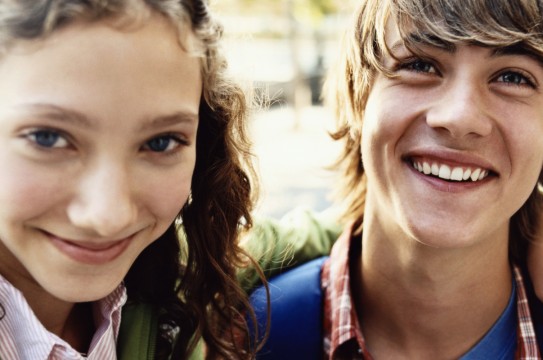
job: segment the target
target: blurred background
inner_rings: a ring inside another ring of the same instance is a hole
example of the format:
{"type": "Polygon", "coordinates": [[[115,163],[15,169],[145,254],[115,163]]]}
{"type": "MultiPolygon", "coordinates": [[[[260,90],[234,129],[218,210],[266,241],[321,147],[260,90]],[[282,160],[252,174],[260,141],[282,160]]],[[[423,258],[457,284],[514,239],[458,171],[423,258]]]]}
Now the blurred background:
{"type": "Polygon", "coordinates": [[[269,98],[270,104],[266,109],[258,112],[251,121],[251,132],[261,183],[261,195],[256,213],[279,218],[293,207],[303,207],[321,212],[332,204],[330,194],[335,177],[333,172],[327,169],[337,157],[339,146],[330,139],[328,134],[333,128],[333,117],[329,110],[323,107],[321,100],[321,88],[326,73],[335,60],[339,47],[339,40],[352,8],[352,1],[326,0],[212,0],[210,6],[225,27],[225,48],[232,74],[241,82],[250,84],[257,94],[269,98]]]}

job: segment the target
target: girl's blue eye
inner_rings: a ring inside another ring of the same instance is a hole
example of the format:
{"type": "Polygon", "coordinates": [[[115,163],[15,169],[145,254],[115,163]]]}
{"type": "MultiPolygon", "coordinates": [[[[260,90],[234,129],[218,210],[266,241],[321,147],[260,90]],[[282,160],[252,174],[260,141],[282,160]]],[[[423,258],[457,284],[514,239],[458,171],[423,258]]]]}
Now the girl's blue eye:
{"type": "Polygon", "coordinates": [[[163,152],[175,149],[176,147],[180,145],[181,141],[171,135],[167,135],[165,136],[160,136],[152,139],[146,143],[146,147],[150,150],[154,152],[163,152]]]}
{"type": "Polygon", "coordinates": [[[59,147],[63,147],[67,145],[67,143],[59,133],[54,131],[48,130],[36,130],[28,135],[29,138],[40,147],[49,148],[59,147]]]}

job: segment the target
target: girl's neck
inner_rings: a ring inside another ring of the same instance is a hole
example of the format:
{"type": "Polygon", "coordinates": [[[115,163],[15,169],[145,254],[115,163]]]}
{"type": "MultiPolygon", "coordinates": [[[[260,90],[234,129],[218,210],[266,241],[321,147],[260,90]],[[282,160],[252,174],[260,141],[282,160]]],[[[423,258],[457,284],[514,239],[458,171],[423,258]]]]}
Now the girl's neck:
{"type": "Polygon", "coordinates": [[[93,317],[92,303],[77,303],[74,307],[68,318],[65,326],[63,339],[69,343],[74,349],[82,353],[88,353],[92,339],[96,330],[93,317]]]}
{"type": "Polygon", "coordinates": [[[24,272],[24,268],[15,259],[0,257],[0,274],[16,288],[22,293],[26,301],[42,325],[50,332],[58,336],[67,342],[76,350],[80,352],[87,352],[95,330],[92,305],[91,303],[72,303],[61,300],[53,296],[35,282],[29,274],[24,272]],[[23,269],[20,271],[14,271],[14,269],[23,269]]]}

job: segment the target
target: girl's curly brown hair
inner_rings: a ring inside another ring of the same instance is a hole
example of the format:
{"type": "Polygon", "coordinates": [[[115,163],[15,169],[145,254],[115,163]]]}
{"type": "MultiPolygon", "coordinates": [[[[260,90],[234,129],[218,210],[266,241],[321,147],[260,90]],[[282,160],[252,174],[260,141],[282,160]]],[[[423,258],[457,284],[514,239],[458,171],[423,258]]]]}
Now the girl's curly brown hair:
{"type": "Polygon", "coordinates": [[[191,195],[174,224],[158,239],[141,253],[125,278],[129,301],[150,303],[160,310],[160,329],[179,328],[176,342],[164,334],[158,334],[157,358],[183,359],[189,356],[199,339],[203,337],[207,346],[207,356],[211,358],[254,358],[255,348],[243,349],[238,341],[232,341],[238,334],[248,334],[244,313],[252,313],[245,294],[236,281],[236,269],[246,264],[247,255],[238,245],[238,234],[252,225],[251,210],[254,198],[256,184],[246,129],[249,106],[245,92],[225,75],[226,62],[220,51],[219,44],[223,28],[211,17],[205,0],[20,0],[14,1],[0,0],[0,55],[9,49],[11,44],[22,39],[34,39],[46,37],[59,28],[77,21],[95,21],[110,19],[119,26],[138,25],[138,21],[145,21],[145,14],[155,13],[164,16],[178,29],[180,45],[201,59],[203,90],[200,106],[195,169],[192,181],[191,195]],[[187,48],[185,41],[188,31],[192,31],[197,39],[194,48],[187,48]]]}

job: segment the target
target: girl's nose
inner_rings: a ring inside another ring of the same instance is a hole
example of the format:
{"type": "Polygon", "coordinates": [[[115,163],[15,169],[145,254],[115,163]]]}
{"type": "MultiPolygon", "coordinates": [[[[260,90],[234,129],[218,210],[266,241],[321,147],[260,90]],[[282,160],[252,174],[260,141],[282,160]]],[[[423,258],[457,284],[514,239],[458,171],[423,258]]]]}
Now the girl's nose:
{"type": "Polygon", "coordinates": [[[102,237],[115,238],[119,236],[127,236],[126,231],[130,229],[137,219],[137,207],[131,187],[129,172],[120,166],[114,166],[110,165],[100,166],[89,170],[82,176],[75,194],[68,207],[68,217],[74,225],[102,237]]]}

